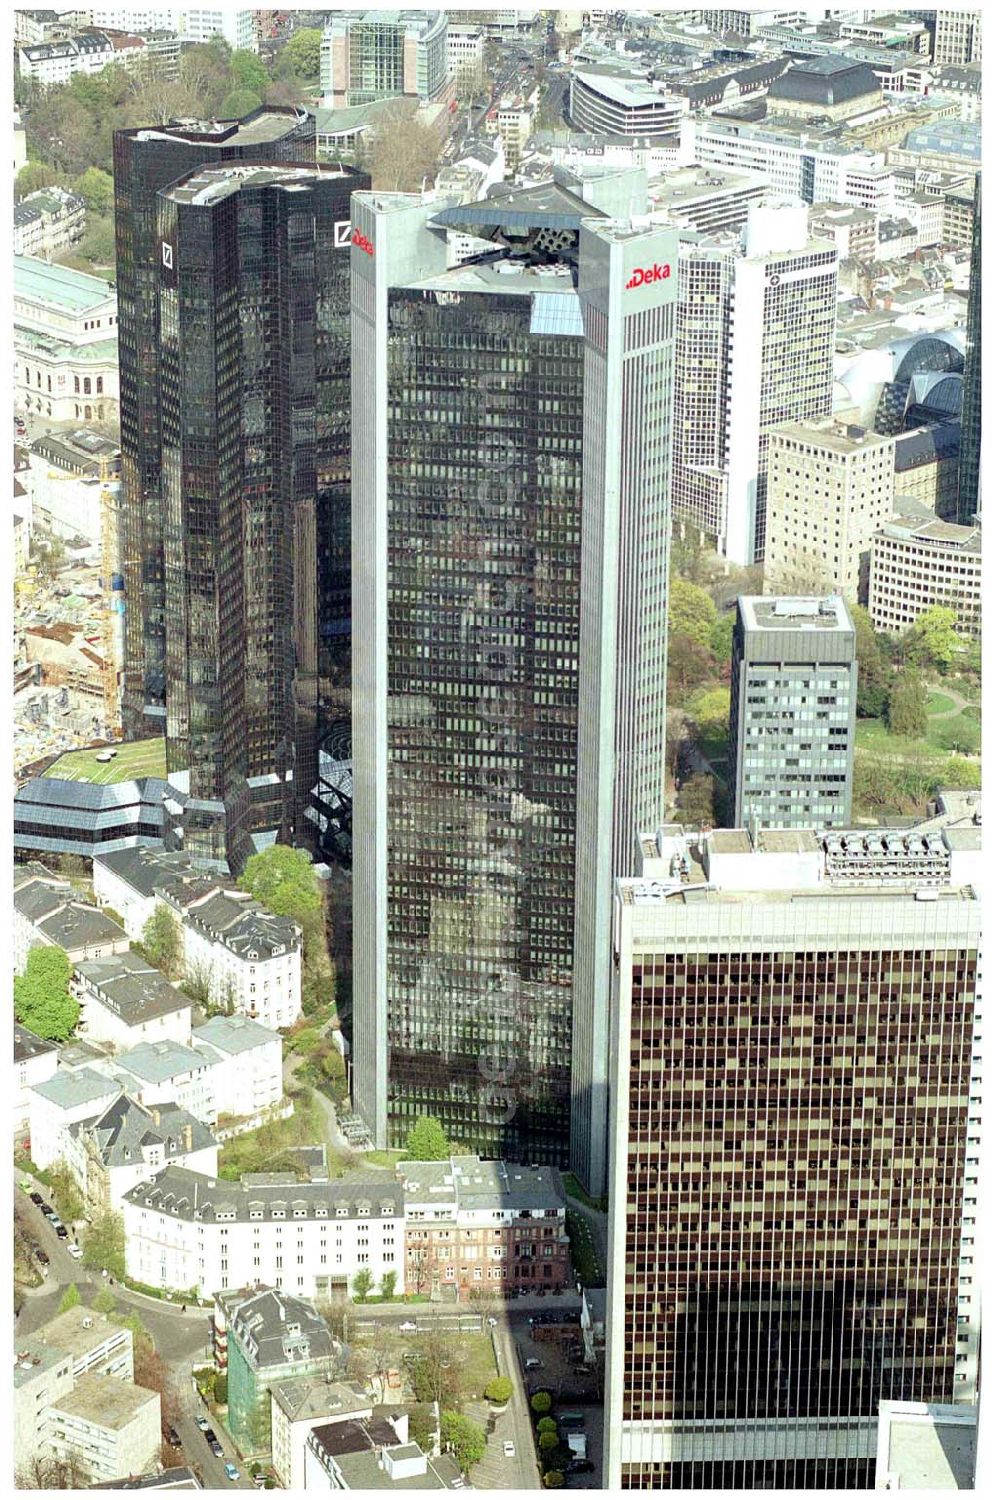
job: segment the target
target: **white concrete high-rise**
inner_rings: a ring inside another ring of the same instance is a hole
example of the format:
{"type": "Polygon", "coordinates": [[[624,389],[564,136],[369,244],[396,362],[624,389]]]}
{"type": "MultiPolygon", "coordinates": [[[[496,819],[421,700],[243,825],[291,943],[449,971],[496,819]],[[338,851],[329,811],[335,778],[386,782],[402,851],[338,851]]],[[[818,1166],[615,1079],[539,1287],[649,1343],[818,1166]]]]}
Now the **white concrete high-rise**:
{"type": "Polygon", "coordinates": [[[729,561],[743,567],[764,559],[768,432],[779,423],[826,417],[832,408],[838,253],[831,242],[808,237],[808,208],[798,201],[772,201],[751,207],[743,231],[712,234],[681,232],[672,488],[673,519],[711,541],[729,561]]]}

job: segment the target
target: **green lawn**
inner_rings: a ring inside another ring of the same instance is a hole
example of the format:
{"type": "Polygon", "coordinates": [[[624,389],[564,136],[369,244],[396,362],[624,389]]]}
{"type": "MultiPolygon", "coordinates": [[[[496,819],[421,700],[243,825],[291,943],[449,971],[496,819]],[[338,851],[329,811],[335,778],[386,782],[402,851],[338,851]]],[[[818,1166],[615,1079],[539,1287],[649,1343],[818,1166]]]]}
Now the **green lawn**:
{"type": "Polygon", "coordinates": [[[949,715],[955,712],[957,706],[949,697],[942,693],[930,691],[927,697],[927,709],[929,717],[935,717],[949,715]]]}
{"type": "Polygon", "coordinates": [[[70,751],[60,757],[43,773],[46,777],[85,781],[97,784],[113,784],[144,776],[166,778],[165,740],[159,737],[116,745],[117,754],[113,760],[103,763],[96,761],[97,750],[70,751]]]}

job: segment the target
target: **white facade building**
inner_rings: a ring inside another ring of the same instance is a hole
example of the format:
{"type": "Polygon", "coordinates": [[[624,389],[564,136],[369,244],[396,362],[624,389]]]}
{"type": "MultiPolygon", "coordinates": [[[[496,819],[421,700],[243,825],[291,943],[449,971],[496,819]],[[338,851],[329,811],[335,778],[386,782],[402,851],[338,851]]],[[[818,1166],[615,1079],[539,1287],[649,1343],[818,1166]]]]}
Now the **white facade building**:
{"type": "Polygon", "coordinates": [[[243,1015],[215,1016],[193,1032],[192,1038],[203,1054],[217,1059],[213,1072],[216,1115],[251,1116],[280,1102],[283,1096],[282,1069],[282,1039],[277,1033],[243,1015]]]}
{"type": "MultiPolygon", "coordinates": [[[[270,915],[242,893],[217,892],[187,907],[181,923],[186,974],[204,972],[209,980],[214,1003],[232,1005],[240,1013],[275,1029],[291,1027],[301,1014],[301,929],[291,920],[270,915]]],[[[164,897],[168,906],[172,904],[169,894],[164,897]]]]}
{"type": "Polygon", "coordinates": [[[850,148],[801,132],[786,131],[764,125],[724,121],[705,114],[682,124],[682,135],[689,131],[690,148],[697,164],[755,172],[765,176],[774,192],[799,197],[810,203],[847,203],[889,214],[895,208],[895,179],[884,153],[863,148],[850,148]]]}
{"type": "Polygon", "coordinates": [[[212,1177],[218,1171],[218,1146],[210,1130],[188,1113],[171,1104],[145,1108],[126,1096],[120,1096],[97,1118],[68,1128],[66,1160],[83,1196],[89,1219],[106,1210],[120,1212],[124,1194],[172,1164],[212,1177]]]}
{"type": "Polygon", "coordinates": [[[376,1283],[388,1272],[396,1272],[397,1286],[404,1283],[404,1226],[402,1192],[397,1182],[345,1183],[222,1181],[170,1166],[151,1181],[138,1185],[124,1199],[128,1275],[150,1286],[180,1290],[195,1288],[203,1299],[219,1292],[260,1283],[307,1298],[329,1297],[332,1289],[347,1288],[362,1266],[370,1270],[376,1283]]]}
{"type": "Polygon", "coordinates": [[[762,560],[765,545],[768,430],[781,422],[827,417],[831,410],[837,297],[837,248],[829,241],[809,238],[806,206],[798,201],[771,200],[750,207],[743,231],[714,234],[680,233],[677,376],[674,388],[673,517],[715,542],[720,553],[740,567],[762,560]]]}
{"type": "Polygon", "coordinates": [[[18,70],[22,77],[32,78],[46,88],[66,83],[76,74],[95,75],[115,60],[115,50],[110,40],[99,33],[69,35],[64,39],[23,46],[17,50],[18,70]]]}
{"type": "Polygon", "coordinates": [[[303,1376],[271,1386],[271,1447],[273,1468],[280,1488],[298,1490],[304,1488],[306,1447],[310,1433],[317,1427],[344,1421],[366,1420],[372,1416],[373,1408],[370,1400],[360,1396],[348,1386],[312,1376],[303,1376]]]}
{"type": "Polygon", "coordinates": [[[92,1118],[103,1112],[122,1091],[119,1081],[88,1067],[73,1071],[60,1068],[47,1080],[29,1087],[29,1132],[31,1161],[44,1170],[67,1154],[67,1132],[71,1126],[92,1118]]]}
{"type": "Polygon", "coordinates": [[[14,207],[14,233],[13,246],[15,254],[50,257],[57,251],[70,247],[84,235],[86,220],[86,206],[83,198],[63,188],[51,187],[27,195],[14,207]]]}
{"type": "Polygon", "coordinates": [[[218,1113],[215,1089],[216,1055],[198,1047],[194,1039],[189,1047],[169,1041],[142,1043],[127,1052],[95,1064],[95,1068],[114,1078],[129,1095],[148,1107],[163,1103],[175,1103],[208,1126],[215,1127],[218,1113]]]}
{"type": "Polygon", "coordinates": [[[57,1457],[74,1457],[83,1464],[95,1484],[146,1472],[158,1461],[161,1443],[161,1409],[159,1393],[109,1376],[88,1374],[75,1381],[74,1390],[54,1404],[46,1414],[43,1447],[57,1457]]]}
{"type": "Polygon", "coordinates": [[[21,1135],[29,1126],[30,1089],[53,1078],[58,1066],[58,1050],[55,1044],[37,1036],[15,1022],[14,1027],[14,1128],[15,1136],[21,1135]]]}
{"type": "Polygon", "coordinates": [[[15,257],[14,291],[15,408],[22,413],[31,413],[61,422],[117,419],[118,404],[117,295],[102,279],[31,257],[15,257]]]}
{"type": "Polygon", "coordinates": [[[110,1045],[117,1052],[125,1051],[144,1042],[170,1041],[186,1047],[191,1041],[191,1000],[166,980],[159,971],[130,951],[116,956],[77,963],[71,987],[81,1004],[80,1032],[88,1041],[110,1045]]]}

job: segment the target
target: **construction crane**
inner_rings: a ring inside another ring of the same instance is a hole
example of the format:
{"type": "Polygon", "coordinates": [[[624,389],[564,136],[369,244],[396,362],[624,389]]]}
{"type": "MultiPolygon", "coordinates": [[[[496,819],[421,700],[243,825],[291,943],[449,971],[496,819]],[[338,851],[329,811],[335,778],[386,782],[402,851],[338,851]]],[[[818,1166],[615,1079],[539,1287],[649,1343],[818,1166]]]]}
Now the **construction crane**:
{"type": "Polygon", "coordinates": [[[121,737],[121,723],[118,674],[118,633],[116,629],[120,600],[116,598],[115,579],[118,572],[118,498],[111,486],[111,474],[108,457],[102,454],[99,461],[101,489],[100,505],[101,527],[102,617],[102,680],[105,726],[108,739],[121,737]]]}

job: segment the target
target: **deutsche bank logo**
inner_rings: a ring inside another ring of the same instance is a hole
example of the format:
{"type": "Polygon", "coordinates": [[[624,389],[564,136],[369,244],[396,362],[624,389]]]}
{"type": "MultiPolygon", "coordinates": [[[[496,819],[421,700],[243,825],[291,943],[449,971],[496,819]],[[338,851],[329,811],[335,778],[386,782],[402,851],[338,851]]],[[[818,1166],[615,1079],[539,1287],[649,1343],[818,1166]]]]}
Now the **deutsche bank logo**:
{"type": "Polygon", "coordinates": [[[341,221],[334,224],[334,242],[335,248],[349,248],[351,243],[351,225],[350,221],[341,221]]]}
{"type": "Polygon", "coordinates": [[[163,266],[169,269],[173,269],[173,255],[172,246],[166,242],[161,242],[162,258],[162,262],[163,266]]]}

